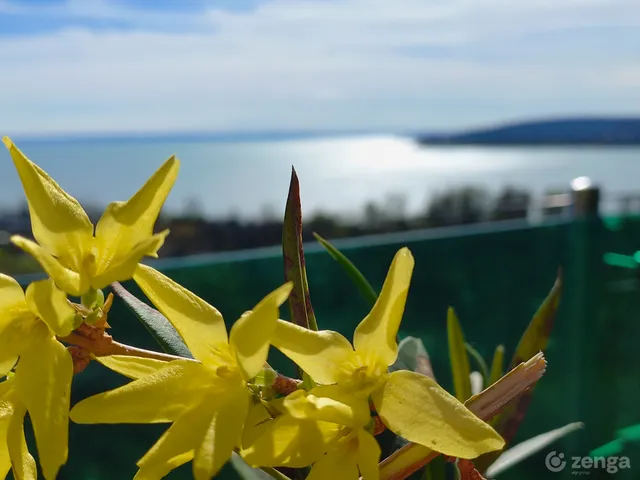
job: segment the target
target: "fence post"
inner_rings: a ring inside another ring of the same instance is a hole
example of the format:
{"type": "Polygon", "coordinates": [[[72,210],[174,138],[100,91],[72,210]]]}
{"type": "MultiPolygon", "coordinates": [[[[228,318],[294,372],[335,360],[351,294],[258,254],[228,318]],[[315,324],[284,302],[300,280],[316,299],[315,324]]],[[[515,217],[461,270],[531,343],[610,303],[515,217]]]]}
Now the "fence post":
{"type": "Polygon", "coordinates": [[[567,270],[565,277],[565,290],[569,317],[567,322],[569,345],[562,345],[571,352],[568,359],[570,364],[566,370],[572,377],[567,379],[571,398],[573,421],[584,421],[588,426],[591,435],[569,437],[569,447],[574,455],[585,455],[589,447],[589,438],[596,441],[592,435],[602,434],[602,422],[606,422],[602,413],[594,410],[594,406],[599,405],[593,395],[603,386],[602,381],[606,381],[598,373],[596,353],[598,349],[597,315],[599,288],[598,267],[602,252],[598,251],[601,224],[599,214],[600,189],[585,177],[578,177],[571,182],[571,214],[572,222],[569,229],[567,270]]]}

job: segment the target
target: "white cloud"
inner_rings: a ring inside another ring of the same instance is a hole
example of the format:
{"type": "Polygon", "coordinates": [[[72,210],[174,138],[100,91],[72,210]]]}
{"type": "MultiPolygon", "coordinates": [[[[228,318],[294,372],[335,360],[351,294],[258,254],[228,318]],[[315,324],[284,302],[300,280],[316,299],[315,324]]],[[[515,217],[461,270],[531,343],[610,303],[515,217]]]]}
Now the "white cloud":
{"type": "Polygon", "coordinates": [[[11,133],[233,129],[376,128],[422,128],[472,124],[512,117],[567,113],[625,113],[640,100],[636,87],[638,38],[616,34],[640,26],[640,13],[635,0],[540,0],[534,3],[505,0],[270,0],[251,11],[230,12],[212,5],[200,12],[143,12],[101,1],[75,0],[38,10],[0,0],[0,12],[20,20],[25,15],[44,15],[62,24],[54,33],[0,37],[0,131],[11,133]],[[128,28],[90,28],[91,21],[109,21],[129,24],[128,28]]]}

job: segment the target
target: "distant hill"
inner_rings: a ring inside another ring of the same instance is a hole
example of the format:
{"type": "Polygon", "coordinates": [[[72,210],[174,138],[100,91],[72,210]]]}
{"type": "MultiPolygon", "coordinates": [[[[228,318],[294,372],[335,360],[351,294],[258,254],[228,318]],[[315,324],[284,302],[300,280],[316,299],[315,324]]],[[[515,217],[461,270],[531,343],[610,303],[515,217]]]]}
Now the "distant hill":
{"type": "Polygon", "coordinates": [[[429,145],[640,145],[640,118],[592,118],[588,119],[562,119],[516,123],[497,127],[452,134],[428,134],[418,135],[416,139],[420,144],[429,145]]]}

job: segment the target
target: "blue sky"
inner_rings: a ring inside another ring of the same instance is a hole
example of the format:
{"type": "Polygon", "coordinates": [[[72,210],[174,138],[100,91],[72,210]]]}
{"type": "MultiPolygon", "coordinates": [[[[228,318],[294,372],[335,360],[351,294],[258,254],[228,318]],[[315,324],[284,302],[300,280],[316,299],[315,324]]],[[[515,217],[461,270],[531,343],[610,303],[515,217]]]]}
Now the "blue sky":
{"type": "Polygon", "coordinates": [[[331,130],[340,129],[405,130],[462,128],[509,120],[554,115],[631,115],[640,113],[640,33],[640,10],[636,0],[540,0],[525,2],[510,0],[159,0],[0,0],[0,132],[13,135],[28,134],[218,130],[331,130]]]}

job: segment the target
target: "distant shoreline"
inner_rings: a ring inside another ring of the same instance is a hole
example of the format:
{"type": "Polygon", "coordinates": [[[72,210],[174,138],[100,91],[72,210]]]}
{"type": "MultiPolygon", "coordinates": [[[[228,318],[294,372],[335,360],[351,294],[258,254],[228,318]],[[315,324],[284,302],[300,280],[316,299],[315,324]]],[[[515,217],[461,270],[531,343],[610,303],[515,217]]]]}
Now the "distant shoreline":
{"type": "Polygon", "coordinates": [[[604,147],[621,146],[640,146],[640,118],[593,118],[589,119],[561,119],[542,121],[525,122],[451,134],[425,134],[414,136],[415,140],[421,145],[430,146],[471,146],[512,147],[516,146],[529,147],[557,147],[600,146],[604,147]]]}

